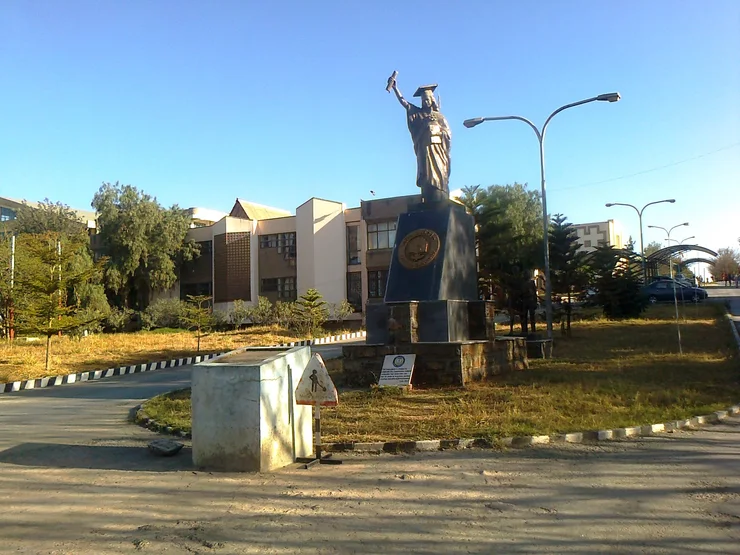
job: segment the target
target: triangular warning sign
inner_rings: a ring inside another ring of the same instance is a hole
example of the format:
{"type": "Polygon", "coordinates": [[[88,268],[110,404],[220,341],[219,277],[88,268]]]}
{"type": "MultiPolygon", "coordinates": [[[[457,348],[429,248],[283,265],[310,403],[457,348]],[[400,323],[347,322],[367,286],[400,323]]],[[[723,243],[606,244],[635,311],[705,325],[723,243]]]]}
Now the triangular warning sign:
{"type": "Polygon", "coordinates": [[[300,379],[295,391],[295,396],[296,404],[305,405],[336,406],[338,403],[338,393],[329,375],[323,360],[320,354],[315,353],[311,358],[300,379]]]}

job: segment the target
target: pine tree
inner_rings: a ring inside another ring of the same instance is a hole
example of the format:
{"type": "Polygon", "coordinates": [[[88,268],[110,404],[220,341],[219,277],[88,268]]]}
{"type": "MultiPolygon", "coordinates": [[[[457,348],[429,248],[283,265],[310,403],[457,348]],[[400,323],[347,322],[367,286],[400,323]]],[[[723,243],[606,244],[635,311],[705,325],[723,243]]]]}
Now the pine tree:
{"type": "Polygon", "coordinates": [[[297,309],[300,317],[300,321],[307,334],[311,337],[320,330],[322,325],[328,318],[328,307],[321,294],[316,289],[310,288],[304,294],[300,296],[296,302],[297,309]]]}
{"type": "Polygon", "coordinates": [[[104,314],[86,311],[73,302],[69,302],[76,289],[100,276],[105,259],[81,269],[74,264],[77,253],[73,245],[65,238],[53,233],[20,236],[17,251],[23,252],[19,262],[17,277],[17,318],[19,331],[46,335],[46,347],[45,368],[49,371],[51,338],[60,333],[67,333],[100,320],[104,314]]]}
{"type": "Polygon", "coordinates": [[[572,293],[583,290],[587,283],[588,275],[586,269],[586,254],[578,251],[581,246],[578,240],[577,232],[574,226],[567,222],[567,218],[561,214],[555,214],[551,220],[548,237],[550,254],[551,279],[554,293],[566,293],[568,305],[566,309],[567,319],[567,331],[571,330],[571,311],[572,293]]]}

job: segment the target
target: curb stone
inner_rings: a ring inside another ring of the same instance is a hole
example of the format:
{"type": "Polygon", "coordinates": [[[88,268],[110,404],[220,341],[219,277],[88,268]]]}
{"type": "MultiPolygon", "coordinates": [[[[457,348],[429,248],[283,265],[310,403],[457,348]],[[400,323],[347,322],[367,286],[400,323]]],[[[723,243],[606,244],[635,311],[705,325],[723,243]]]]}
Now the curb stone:
{"type": "MultiPolygon", "coordinates": [[[[712,424],[717,424],[732,416],[740,415],[740,403],[723,410],[716,411],[708,415],[701,415],[686,419],[645,425],[593,431],[576,432],[563,434],[507,437],[498,439],[494,442],[484,438],[469,438],[411,441],[396,441],[365,443],[333,443],[321,444],[322,452],[387,452],[394,453],[416,451],[430,451],[454,449],[507,447],[520,448],[555,443],[590,443],[640,437],[650,437],[679,430],[689,430],[712,424]]],[[[732,319],[728,319],[740,351],[740,335],[732,319]]],[[[145,422],[144,426],[149,428],[149,422],[160,429],[163,427],[146,417],[140,422],[145,422]]],[[[141,408],[141,404],[137,409],[137,419],[141,408]]],[[[191,438],[189,433],[185,437],[191,438]]]]}
{"type": "MultiPolygon", "coordinates": [[[[181,358],[164,361],[141,363],[102,370],[93,370],[70,374],[24,380],[6,383],[0,383],[0,394],[32,389],[36,389],[77,383],[111,377],[176,367],[200,362],[212,359],[226,352],[215,353],[181,358]]],[[[358,338],[366,337],[366,331],[362,331],[334,336],[273,345],[268,347],[284,347],[307,346],[358,338]]]]}

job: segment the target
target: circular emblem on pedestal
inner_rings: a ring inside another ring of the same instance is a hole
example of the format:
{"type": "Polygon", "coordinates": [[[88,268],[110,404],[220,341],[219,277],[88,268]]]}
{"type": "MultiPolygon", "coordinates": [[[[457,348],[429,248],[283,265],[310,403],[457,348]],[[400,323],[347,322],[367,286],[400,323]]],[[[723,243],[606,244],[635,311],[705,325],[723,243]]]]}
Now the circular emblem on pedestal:
{"type": "Polygon", "coordinates": [[[411,232],[404,238],[399,246],[398,253],[399,262],[406,268],[411,269],[415,269],[423,267],[429,264],[435,260],[439,253],[441,241],[439,235],[431,229],[420,229],[411,232]]]}

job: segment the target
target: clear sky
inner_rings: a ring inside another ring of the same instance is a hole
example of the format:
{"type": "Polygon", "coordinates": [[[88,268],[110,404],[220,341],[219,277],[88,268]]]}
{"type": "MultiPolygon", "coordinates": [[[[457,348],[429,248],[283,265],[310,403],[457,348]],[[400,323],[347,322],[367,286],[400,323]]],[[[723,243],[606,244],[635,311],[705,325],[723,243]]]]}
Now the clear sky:
{"type": "MultiPolygon", "coordinates": [[[[229,210],[236,197],[291,210],[313,195],[357,206],[362,199],[415,193],[415,161],[402,107],[384,89],[388,76],[397,69],[400,89],[409,100],[419,84],[438,83],[442,109],[453,130],[451,188],[520,182],[539,188],[538,146],[533,131],[520,121],[492,122],[467,130],[461,122],[475,116],[522,115],[540,125],[556,107],[605,92],[620,91],[621,102],[588,104],[559,114],[549,126],[546,143],[549,212],[565,214],[573,223],[618,219],[637,240],[637,214],[628,208],[604,208],[606,202],[644,203],[671,197],[678,202],[647,208],[644,224],[668,227],[688,220],[690,227],[673,232],[677,239],[693,235],[707,247],[736,246],[740,228],[740,0],[623,2],[552,1],[295,1],[21,1],[0,1],[0,195],[33,200],[47,198],[86,210],[102,181],[127,182],[157,197],[161,203],[229,210]]],[[[664,233],[646,229],[645,242],[662,239],[664,233]]]]}

